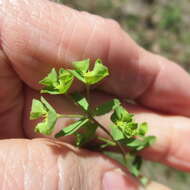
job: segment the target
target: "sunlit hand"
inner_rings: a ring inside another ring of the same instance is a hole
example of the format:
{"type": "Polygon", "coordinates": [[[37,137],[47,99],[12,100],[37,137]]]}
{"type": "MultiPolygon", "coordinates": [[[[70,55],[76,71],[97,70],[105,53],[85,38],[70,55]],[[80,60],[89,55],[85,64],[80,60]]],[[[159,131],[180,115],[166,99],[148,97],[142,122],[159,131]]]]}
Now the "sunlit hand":
{"type": "MultiPolygon", "coordinates": [[[[116,22],[83,12],[79,12],[63,6],[44,0],[5,0],[0,2],[0,24],[1,40],[0,63],[0,135],[1,139],[14,138],[32,138],[40,136],[33,132],[34,122],[28,121],[32,98],[40,96],[39,91],[41,87],[38,83],[53,67],[71,67],[70,63],[75,60],[81,60],[89,57],[92,61],[100,57],[110,70],[110,77],[98,86],[91,98],[94,104],[116,96],[122,99],[128,97],[136,100],[140,105],[125,105],[128,110],[135,113],[137,121],[147,121],[150,126],[150,133],[158,137],[156,144],[142,153],[145,158],[164,163],[182,170],[190,171],[190,151],[189,147],[190,127],[190,90],[190,76],[181,68],[174,63],[164,58],[146,51],[137,45],[120,27],[116,22]]],[[[109,174],[106,176],[105,172],[121,167],[109,159],[98,154],[76,150],[69,146],[52,140],[37,140],[33,141],[25,140],[1,140],[0,145],[0,164],[4,167],[0,174],[0,185],[5,189],[32,189],[37,188],[41,190],[67,189],[86,190],[90,189],[99,190],[103,184],[110,190],[115,189],[129,189],[129,185],[135,190],[138,184],[128,176],[116,177],[120,175],[109,174]]],[[[68,102],[59,96],[47,97],[59,112],[69,113],[78,111],[68,102]]],[[[151,184],[150,189],[167,189],[156,184],[151,184]]],[[[104,124],[108,126],[108,116],[99,118],[104,124]]],[[[83,90],[82,84],[76,83],[73,89],[83,90]]],[[[57,124],[57,128],[61,127],[69,121],[63,120],[57,124]]],[[[61,139],[65,142],[72,142],[72,139],[61,139]]]]}

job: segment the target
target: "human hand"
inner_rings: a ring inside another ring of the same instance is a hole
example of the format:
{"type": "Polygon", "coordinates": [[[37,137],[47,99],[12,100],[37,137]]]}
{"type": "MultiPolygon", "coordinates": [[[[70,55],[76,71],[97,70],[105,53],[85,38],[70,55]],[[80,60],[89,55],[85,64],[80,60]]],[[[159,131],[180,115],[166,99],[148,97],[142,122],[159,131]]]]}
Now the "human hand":
{"type": "MultiPolygon", "coordinates": [[[[38,136],[32,132],[34,123],[28,120],[28,116],[32,98],[39,96],[39,88],[38,81],[43,78],[52,67],[70,67],[69,63],[75,60],[80,60],[87,57],[92,59],[101,58],[108,67],[111,72],[111,76],[96,88],[104,92],[94,92],[93,99],[95,104],[102,100],[111,98],[111,94],[121,98],[128,97],[135,99],[141,106],[126,105],[126,108],[136,113],[136,119],[140,121],[147,121],[150,125],[150,133],[157,136],[157,142],[152,148],[148,149],[142,153],[146,158],[164,163],[183,170],[189,171],[190,152],[187,145],[190,131],[189,126],[189,120],[186,116],[190,116],[190,90],[186,87],[190,82],[190,78],[186,72],[178,66],[171,62],[157,55],[152,54],[146,51],[133,42],[130,38],[114,21],[105,19],[82,12],[78,12],[66,7],[43,0],[32,0],[34,1],[18,0],[13,1],[7,0],[3,0],[1,6],[1,14],[0,18],[1,34],[1,49],[0,80],[1,87],[0,98],[0,104],[1,110],[0,114],[1,138],[32,138],[38,136]],[[165,113],[170,113],[170,115],[162,115],[165,113]],[[182,115],[176,117],[174,114],[182,115]],[[160,110],[160,114],[156,113],[160,110]]],[[[34,161],[38,163],[40,159],[48,157],[51,163],[47,163],[48,168],[57,163],[54,161],[60,156],[64,158],[63,152],[59,148],[56,155],[46,144],[50,143],[27,142],[26,141],[2,141],[1,154],[7,155],[10,146],[13,146],[13,152],[19,151],[17,162],[14,162],[15,166],[20,167],[22,162],[29,166],[29,170],[20,171],[21,180],[17,182],[23,183],[23,176],[30,172],[31,178],[31,183],[27,185],[32,189],[32,185],[41,183],[40,177],[45,176],[45,181],[50,182],[59,178],[57,172],[53,179],[48,179],[50,174],[36,169],[34,161]],[[27,164],[26,159],[27,153],[23,155],[23,151],[27,151],[26,147],[30,147],[31,154],[34,158],[27,164]],[[38,179],[32,177],[33,172],[40,175],[38,179]],[[49,153],[43,155],[43,149],[49,153]]],[[[77,111],[65,100],[57,96],[58,97],[49,97],[55,107],[63,112],[72,112],[77,111]]],[[[104,160],[96,167],[99,168],[98,176],[102,176],[104,171],[119,167],[113,163],[109,163],[106,167],[102,169],[105,161],[105,157],[98,156],[92,156],[95,160],[91,161],[89,151],[83,162],[91,164],[90,162],[96,162],[98,157],[104,160]]],[[[89,184],[85,180],[91,180],[95,177],[88,173],[87,164],[84,165],[84,175],[80,176],[85,184],[89,184]]],[[[15,178],[8,179],[3,187],[12,189],[9,182],[15,178]]],[[[71,174],[65,175],[62,186],[67,185],[68,178],[71,174]]],[[[101,177],[97,178],[97,189],[100,188],[101,177]]],[[[77,188],[80,189],[91,189],[96,186],[89,186],[77,188]]],[[[73,89],[82,89],[81,85],[77,83],[73,89]]],[[[107,115],[100,120],[107,124],[107,115]]],[[[76,160],[81,160],[80,154],[76,153],[76,160]]],[[[68,179],[73,180],[70,184],[75,183],[79,185],[76,179],[68,179]]],[[[68,160],[73,162],[72,157],[62,162],[66,164],[68,160]]],[[[15,172],[11,169],[13,165],[8,163],[8,169],[15,172]]],[[[70,143],[71,139],[62,139],[70,143]]],[[[12,163],[14,157],[10,157],[10,163],[12,163]]],[[[160,190],[162,188],[156,186],[150,189],[156,188],[160,190]]],[[[54,188],[48,185],[49,190],[54,188]]],[[[68,121],[64,120],[61,125],[68,121]]]]}

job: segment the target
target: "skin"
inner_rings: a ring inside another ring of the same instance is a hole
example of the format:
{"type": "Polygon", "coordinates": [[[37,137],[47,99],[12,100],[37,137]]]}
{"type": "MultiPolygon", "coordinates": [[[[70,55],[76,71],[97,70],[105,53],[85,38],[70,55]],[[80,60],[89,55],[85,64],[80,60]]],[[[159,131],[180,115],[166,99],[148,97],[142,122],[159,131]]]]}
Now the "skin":
{"type": "MultiPolygon", "coordinates": [[[[110,99],[113,95],[121,98],[128,97],[136,100],[139,104],[138,106],[130,105],[125,105],[128,110],[135,113],[138,121],[147,121],[150,126],[150,134],[157,136],[157,141],[154,146],[142,152],[143,156],[148,159],[160,162],[185,171],[190,171],[190,150],[188,145],[190,133],[189,121],[190,111],[190,77],[184,70],[174,63],[160,56],[151,53],[138,46],[120,27],[115,21],[78,11],[44,0],[0,0],[0,31],[1,38],[0,61],[0,127],[0,164],[3,168],[0,173],[0,189],[30,190],[36,188],[40,190],[70,189],[79,190],[93,189],[98,190],[102,188],[102,182],[105,172],[118,168],[124,169],[113,161],[99,154],[75,149],[71,146],[54,140],[26,140],[40,135],[33,133],[34,122],[29,121],[28,117],[32,98],[40,96],[38,81],[43,78],[52,67],[71,67],[70,62],[87,58],[94,60],[99,57],[110,68],[111,76],[98,86],[93,93],[93,105],[99,104],[101,101],[110,99]],[[22,138],[19,140],[2,140],[11,138],[22,138]],[[91,183],[96,178],[96,184],[91,183]],[[95,168],[93,163],[97,163],[95,168]]],[[[79,112],[69,102],[59,96],[47,97],[57,110],[63,113],[72,113],[79,112]]],[[[124,177],[125,181],[130,183],[134,190],[139,185],[127,174],[124,177]]],[[[169,189],[151,182],[149,189],[169,189]]],[[[108,114],[98,119],[108,127],[108,114]]],[[[76,82],[72,90],[83,90],[82,84],[76,82]]],[[[67,124],[67,120],[57,123],[57,129],[67,124]]],[[[60,139],[65,142],[72,142],[72,139],[60,139]]],[[[125,189],[130,189],[128,184],[125,189]]]]}

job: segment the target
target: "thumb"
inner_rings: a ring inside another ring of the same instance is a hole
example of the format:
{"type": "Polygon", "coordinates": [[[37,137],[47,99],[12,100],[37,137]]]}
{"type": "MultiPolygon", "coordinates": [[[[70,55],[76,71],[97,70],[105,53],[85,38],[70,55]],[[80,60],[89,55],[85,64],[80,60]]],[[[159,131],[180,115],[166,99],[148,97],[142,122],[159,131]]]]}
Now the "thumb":
{"type": "MultiPolygon", "coordinates": [[[[1,189],[12,189],[17,190],[24,189],[31,190],[35,189],[42,190],[53,190],[58,189],[71,190],[69,189],[78,190],[130,190],[136,190],[140,189],[139,185],[133,178],[123,171],[120,165],[109,159],[99,154],[77,149],[71,146],[57,142],[39,139],[33,140],[20,140],[2,140],[0,143],[0,164],[3,168],[0,173],[0,183],[1,189]]],[[[150,183],[149,187],[147,187],[147,190],[170,190],[163,186],[155,183],[150,183]]]]}

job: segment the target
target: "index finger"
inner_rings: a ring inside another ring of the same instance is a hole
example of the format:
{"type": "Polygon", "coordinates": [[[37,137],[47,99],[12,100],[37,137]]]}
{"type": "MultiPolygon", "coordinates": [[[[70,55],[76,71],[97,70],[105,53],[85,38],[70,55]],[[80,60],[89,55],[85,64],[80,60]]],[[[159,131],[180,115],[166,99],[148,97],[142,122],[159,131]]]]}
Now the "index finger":
{"type": "Polygon", "coordinates": [[[32,88],[39,89],[37,82],[45,76],[51,67],[69,67],[70,62],[87,58],[94,60],[101,57],[110,70],[110,77],[103,82],[100,88],[106,92],[111,93],[117,96],[135,99],[142,104],[150,108],[177,114],[190,115],[190,88],[186,88],[190,83],[190,77],[185,71],[174,63],[164,58],[146,51],[137,45],[120,27],[116,22],[83,12],[81,12],[44,0],[16,0],[12,1],[8,0],[4,0],[1,6],[0,13],[1,32],[2,48],[11,61],[19,76],[32,88]]]}

